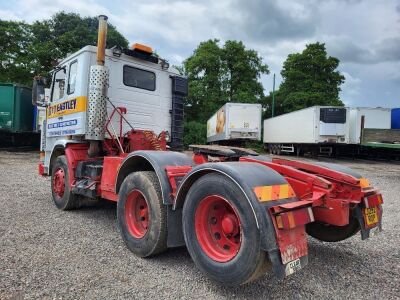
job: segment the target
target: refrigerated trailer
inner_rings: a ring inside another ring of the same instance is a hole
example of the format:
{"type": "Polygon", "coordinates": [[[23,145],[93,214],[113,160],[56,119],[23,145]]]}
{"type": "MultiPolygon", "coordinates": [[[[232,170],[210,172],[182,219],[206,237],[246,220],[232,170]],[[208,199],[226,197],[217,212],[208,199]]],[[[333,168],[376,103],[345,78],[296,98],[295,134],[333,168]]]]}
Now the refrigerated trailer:
{"type": "Polygon", "coordinates": [[[338,144],[348,144],[350,139],[349,112],[347,108],[343,107],[321,106],[314,106],[264,120],[264,128],[263,141],[266,147],[274,154],[280,154],[283,152],[300,154],[306,151],[311,151],[316,154],[320,153],[329,155],[333,153],[334,146],[338,144]]]}
{"type": "Polygon", "coordinates": [[[99,16],[98,48],[86,47],[60,61],[53,73],[49,103],[44,100],[45,78],[34,77],[33,100],[37,105],[47,107],[42,136],[43,151],[39,165],[39,174],[51,177],[51,194],[55,206],[62,210],[76,209],[90,202],[102,199],[116,202],[118,224],[123,241],[132,252],[141,257],[154,256],[173,247],[186,246],[197,267],[210,278],[222,284],[235,286],[253,281],[267,272],[274,272],[280,279],[290,275],[306,266],[308,262],[308,245],[306,233],[320,240],[334,242],[346,239],[360,232],[363,240],[382,230],[382,194],[359,174],[348,168],[332,164],[319,165],[265,157],[241,148],[203,145],[192,146],[192,155],[171,150],[172,146],[181,140],[184,97],[188,95],[187,80],[146,45],[136,44],[130,49],[119,48],[105,49],[107,16],[99,16]]]}
{"type": "Polygon", "coordinates": [[[262,124],[261,122],[262,108],[261,104],[235,103],[227,103],[219,109],[207,122],[207,142],[210,143],[220,143],[219,144],[249,140],[257,141],[261,140],[261,128],[262,124]]]}

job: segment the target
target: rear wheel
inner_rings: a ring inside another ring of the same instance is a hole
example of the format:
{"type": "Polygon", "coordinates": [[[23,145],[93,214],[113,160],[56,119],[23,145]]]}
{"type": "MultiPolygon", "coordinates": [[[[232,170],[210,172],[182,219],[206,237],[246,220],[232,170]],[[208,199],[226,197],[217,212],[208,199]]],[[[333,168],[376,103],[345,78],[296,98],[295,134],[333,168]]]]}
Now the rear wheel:
{"type": "Polygon", "coordinates": [[[133,173],[127,176],[122,184],[117,205],[117,215],[119,225],[123,239],[129,249],[137,255],[142,257],[146,257],[160,253],[166,250],[167,246],[167,235],[166,208],[162,202],[160,186],[157,177],[154,172],[146,171],[142,171],[133,173]]]}
{"type": "Polygon", "coordinates": [[[52,197],[56,207],[62,210],[69,210],[80,207],[79,206],[78,196],[73,194],[70,187],[69,182],[69,171],[66,156],[62,155],[57,158],[53,167],[52,168],[51,179],[51,183],[52,197]]]}
{"type": "Polygon", "coordinates": [[[183,229],[185,241],[190,255],[199,269],[212,279],[222,284],[229,285],[240,285],[254,280],[263,275],[270,264],[265,252],[260,249],[260,236],[253,211],[245,196],[239,187],[223,175],[217,174],[209,174],[202,177],[193,184],[187,195],[183,209],[183,229]]]}
{"type": "Polygon", "coordinates": [[[344,226],[336,226],[323,223],[317,222],[310,223],[306,225],[306,232],[311,236],[319,240],[327,242],[336,242],[344,240],[356,234],[360,230],[360,226],[358,221],[355,217],[351,217],[348,225],[344,226]]]}

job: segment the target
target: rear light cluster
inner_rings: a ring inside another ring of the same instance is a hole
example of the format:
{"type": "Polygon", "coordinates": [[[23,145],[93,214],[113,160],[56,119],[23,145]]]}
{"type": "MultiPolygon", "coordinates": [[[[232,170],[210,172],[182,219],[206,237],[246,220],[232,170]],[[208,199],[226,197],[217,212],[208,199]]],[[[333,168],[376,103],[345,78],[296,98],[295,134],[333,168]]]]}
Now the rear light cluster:
{"type": "Polygon", "coordinates": [[[277,215],[276,216],[276,223],[278,228],[281,229],[291,229],[301,225],[305,225],[306,224],[314,221],[314,216],[311,207],[307,207],[303,208],[291,211],[284,212],[277,215]]]}
{"type": "Polygon", "coordinates": [[[375,194],[371,196],[369,196],[364,198],[364,203],[366,208],[375,207],[380,205],[383,204],[383,199],[381,194],[375,194]]]}

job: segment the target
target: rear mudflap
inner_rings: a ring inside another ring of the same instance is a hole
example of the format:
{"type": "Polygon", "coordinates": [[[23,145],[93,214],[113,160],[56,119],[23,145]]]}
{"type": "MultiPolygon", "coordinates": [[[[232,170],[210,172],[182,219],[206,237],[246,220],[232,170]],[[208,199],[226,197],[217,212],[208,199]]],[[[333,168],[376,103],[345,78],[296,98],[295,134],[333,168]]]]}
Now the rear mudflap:
{"type": "Polygon", "coordinates": [[[290,199],[274,201],[263,203],[264,208],[269,216],[271,226],[274,230],[276,242],[276,247],[268,250],[269,256],[272,263],[274,272],[278,279],[282,279],[300,270],[308,264],[308,247],[305,229],[305,224],[314,220],[311,208],[292,198],[290,199]]]}
{"type": "Polygon", "coordinates": [[[308,249],[304,226],[300,226],[289,230],[279,230],[278,238],[277,239],[278,245],[278,249],[275,249],[269,252],[270,259],[273,265],[274,272],[277,277],[281,279],[294,273],[298,271],[304,267],[308,264],[308,249]]]}

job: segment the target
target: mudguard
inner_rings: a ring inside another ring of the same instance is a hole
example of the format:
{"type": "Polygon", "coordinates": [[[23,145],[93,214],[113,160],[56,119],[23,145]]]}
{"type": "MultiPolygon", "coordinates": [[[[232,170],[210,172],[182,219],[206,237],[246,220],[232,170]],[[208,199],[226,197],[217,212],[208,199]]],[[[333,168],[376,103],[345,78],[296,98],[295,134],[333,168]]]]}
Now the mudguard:
{"type": "Polygon", "coordinates": [[[143,151],[136,151],[129,154],[123,161],[118,171],[115,189],[117,194],[124,179],[129,173],[137,171],[147,171],[151,170],[155,171],[159,181],[162,193],[163,203],[167,205],[172,203],[172,199],[171,195],[172,191],[165,169],[168,166],[193,166],[194,162],[185,154],[178,152],[145,150],[143,151]]]}
{"type": "MultiPolygon", "coordinates": [[[[185,177],[179,187],[173,209],[179,209],[183,207],[186,195],[193,183],[202,176],[208,173],[217,172],[226,176],[236,184],[243,192],[252,209],[258,228],[261,238],[261,248],[268,253],[271,261],[273,265],[275,274],[280,278],[284,277],[286,273],[285,268],[281,261],[280,251],[277,244],[274,226],[270,214],[266,211],[271,205],[275,205],[297,201],[296,197],[265,202],[260,202],[255,193],[254,188],[259,187],[288,184],[284,177],[272,169],[256,163],[246,162],[225,162],[223,163],[207,163],[199,165],[192,169],[185,177]]],[[[307,256],[301,258],[303,265],[307,264],[307,256]]]]}

